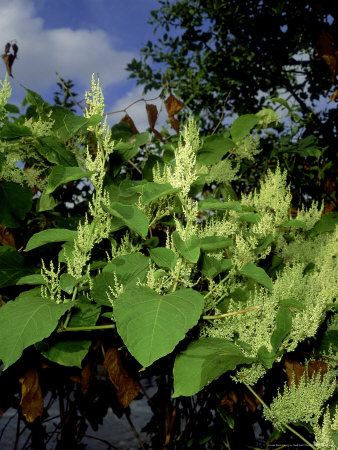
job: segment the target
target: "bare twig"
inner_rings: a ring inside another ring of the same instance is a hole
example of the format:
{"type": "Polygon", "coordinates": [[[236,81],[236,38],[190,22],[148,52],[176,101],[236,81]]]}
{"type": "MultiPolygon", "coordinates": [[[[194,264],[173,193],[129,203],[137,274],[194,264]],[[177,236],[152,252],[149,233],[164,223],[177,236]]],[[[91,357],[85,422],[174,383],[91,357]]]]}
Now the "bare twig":
{"type": "Polygon", "coordinates": [[[81,434],[81,437],[84,437],[96,440],[103,443],[108,446],[109,449],[114,449],[119,450],[118,448],[106,440],[90,435],[86,434],[81,434]]]}
{"type": "Polygon", "coordinates": [[[222,109],[222,111],[220,119],[216,126],[211,134],[211,135],[215,134],[215,133],[219,127],[223,120],[224,116],[225,106],[228,99],[231,93],[231,91],[229,91],[228,95],[226,97],[223,102],[222,109]]]}
{"type": "Polygon", "coordinates": [[[144,444],[143,443],[140,437],[140,436],[137,431],[128,414],[126,412],[125,415],[134,434],[142,450],[145,450],[144,444]]]}
{"type": "Polygon", "coordinates": [[[69,89],[65,84],[62,79],[56,71],[57,78],[58,78],[60,82],[63,87],[68,93],[77,106],[84,112],[85,112],[85,108],[83,108],[81,104],[77,101],[70,91],[69,89]]]}
{"type": "Polygon", "coordinates": [[[128,158],[128,163],[132,165],[132,168],[133,166],[135,170],[137,170],[141,175],[142,173],[142,171],[129,159],[128,158]]]}
{"type": "Polygon", "coordinates": [[[127,108],[128,110],[129,108],[137,103],[142,101],[146,103],[147,102],[156,100],[162,96],[162,91],[157,97],[149,99],[145,99],[143,98],[139,99],[128,105],[128,106],[121,110],[111,111],[113,112],[105,113],[104,116],[105,116],[113,114],[127,112],[127,108]]]}

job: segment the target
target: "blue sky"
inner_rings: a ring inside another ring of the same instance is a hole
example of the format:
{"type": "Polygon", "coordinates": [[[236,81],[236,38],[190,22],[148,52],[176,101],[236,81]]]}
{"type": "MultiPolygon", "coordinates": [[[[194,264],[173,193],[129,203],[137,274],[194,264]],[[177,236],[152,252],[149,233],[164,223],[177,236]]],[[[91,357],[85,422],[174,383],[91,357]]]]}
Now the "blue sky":
{"type": "MultiPolygon", "coordinates": [[[[82,100],[85,91],[90,85],[91,74],[95,73],[99,75],[107,106],[107,112],[122,108],[142,97],[142,87],[136,87],[136,80],[128,80],[129,73],[124,69],[133,57],[138,57],[139,51],[148,40],[154,39],[153,28],[147,23],[150,17],[150,10],[159,8],[159,0],[4,0],[0,0],[0,50],[9,41],[16,40],[19,47],[18,57],[12,68],[15,80],[10,79],[13,91],[11,103],[20,104],[25,94],[20,83],[43,96],[48,102],[53,102],[53,93],[57,88],[56,71],[66,80],[71,79],[75,84],[75,91],[79,94],[77,98],[82,100]]],[[[128,111],[142,132],[148,126],[143,101],[128,111]]],[[[0,79],[4,78],[6,71],[3,62],[0,71],[0,79]]],[[[117,122],[123,114],[113,115],[113,122],[117,122]]],[[[156,96],[158,92],[149,92],[147,98],[156,96]]]]}
{"type": "MultiPolygon", "coordinates": [[[[16,40],[19,47],[18,57],[13,66],[14,80],[10,79],[13,91],[11,102],[19,105],[26,93],[19,83],[42,95],[44,99],[52,103],[57,81],[56,72],[66,80],[70,79],[74,82],[79,101],[84,98],[85,90],[90,88],[91,73],[98,73],[105,97],[106,112],[122,109],[142,97],[142,86],[136,86],[136,80],[128,80],[129,73],[124,69],[134,56],[138,59],[140,49],[150,40],[155,40],[159,36],[153,34],[153,27],[148,23],[151,9],[159,9],[159,0],[0,0],[0,51],[8,41],[16,40]]],[[[139,130],[144,131],[148,126],[144,103],[140,102],[128,110],[139,130]]],[[[318,103],[317,110],[336,107],[334,103],[327,104],[328,99],[321,99],[318,103]]],[[[120,113],[109,116],[111,124],[118,122],[124,114],[120,113]]],[[[0,60],[0,79],[4,78],[6,71],[5,64],[0,60]]],[[[164,110],[159,117],[160,126],[166,122],[166,116],[164,110]]],[[[147,98],[156,97],[160,92],[147,92],[147,98]]],[[[160,107],[161,101],[157,100],[152,102],[160,107]]]]}

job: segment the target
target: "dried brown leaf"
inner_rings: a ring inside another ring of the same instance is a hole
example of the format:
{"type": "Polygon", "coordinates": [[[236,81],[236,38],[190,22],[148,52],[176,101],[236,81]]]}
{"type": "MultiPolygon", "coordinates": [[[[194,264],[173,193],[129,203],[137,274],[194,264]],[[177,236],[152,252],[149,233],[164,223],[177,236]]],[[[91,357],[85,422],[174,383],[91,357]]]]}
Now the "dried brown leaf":
{"type": "Polygon", "coordinates": [[[12,43],[12,48],[14,53],[14,57],[16,57],[18,51],[18,47],[16,43],[14,43],[13,45],[12,43]]]}
{"type": "Polygon", "coordinates": [[[70,376],[71,380],[76,383],[81,384],[81,392],[84,396],[87,392],[92,378],[92,373],[90,363],[87,363],[83,368],[81,372],[81,376],[70,376]]]}
{"type": "Polygon", "coordinates": [[[243,397],[243,403],[253,412],[255,412],[259,403],[259,401],[253,396],[245,392],[242,393],[243,397]]]}
{"type": "Polygon", "coordinates": [[[224,406],[224,405],[228,406],[230,414],[231,412],[232,414],[234,407],[234,405],[238,403],[238,398],[237,393],[233,390],[229,392],[221,399],[221,405],[224,406]]]}
{"type": "Polygon", "coordinates": [[[37,417],[42,417],[44,407],[43,400],[38,374],[36,369],[28,369],[25,373],[23,377],[18,380],[21,384],[21,400],[20,404],[22,412],[26,419],[28,423],[33,423],[37,417]]]}
{"type": "Polygon", "coordinates": [[[178,134],[179,132],[180,124],[179,120],[176,119],[172,116],[170,117],[169,118],[171,126],[176,132],[178,134]]]}
{"type": "Polygon", "coordinates": [[[172,128],[177,132],[175,133],[179,133],[179,128],[180,122],[173,116],[176,114],[185,106],[183,102],[179,100],[171,93],[167,99],[164,102],[168,115],[169,120],[172,128]]]}
{"type": "Polygon", "coordinates": [[[185,106],[183,102],[179,100],[171,93],[167,99],[164,102],[169,118],[170,120],[170,116],[172,116],[176,114],[185,106]]]}
{"type": "Polygon", "coordinates": [[[127,408],[131,402],[138,394],[140,390],[140,386],[138,382],[133,379],[128,373],[124,367],[119,353],[117,348],[113,347],[108,349],[106,353],[104,362],[104,366],[108,373],[110,379],[117,391],[117,396],[118,400],[123,407],[127,408]]]}
{"type": "Polygon", "coordinates": [[[336,89],[331,96],[329,100],[329,102],[333,102],[337,100],[338,98],[338,89],[336,89]]]}
{"type": "Polygon", "coordinates": [[[301,378],[304,374],[310,378],[320,375],[321,378],[328,370],[328,364],[322,361],[309,361],[308,366],[307,375],[306,372],[306,366],[293,360],[285,360],[284,363],[286,370],[287,380],[289,388],[293,382],[298,386],[301,378]]]}
{"type": "Polygon", "coordinates": [[[10,246],[15,248],[15,242],[13,234],[4,226],[2,225],[0,225],[0,244],[6,246],[10,246]]]}
{"type": "Polygon", "coordinates": [[[11,67],[12,69],[12,67],[15,57],[13,54],[9,53],[10,54],[4,54],[3,53],[2,58],[4,61],[5,62],[7,71],[10,76],[13,77],[11,67]]]}
{"type": "Polygon", "coordinates": [[[323,60],[327,65],[332,75],[331,80],[334,84],[336,76],[338,69],[338,52],[332,45],[333,37],[330,33],[322,32],[319,37],[314,46],[314,50],[316,51],[318,60],[323,60]]]}
{"type": "Polygon", "coordinates": [[[152,131],[157,138],[163,143],[167,142],[165,140],[159,132],[155,129],[152,130],[152,131]]]}
{"type": "Polygon", "coordinates": [[[10,43],[6,43],[4,52],[7,53],[10,51],[11,44],[10,43]]]}
{"type": "Polygon", "coordinates": [[[158,113],[157,106],[153,104],[148,104],[147,102],[146,107],[146,109],[148,118],[148,122],[151,129],[153,130],[156,123],[158,117],[158,113]]]}
{"type": "Polygon", "coordinates": [[[123,122],[129,125],[131,129],[133,134],[139,134],[139,132],[136,127],[131,117],[127,114],[119,121],[122,122],[123,122]]]}

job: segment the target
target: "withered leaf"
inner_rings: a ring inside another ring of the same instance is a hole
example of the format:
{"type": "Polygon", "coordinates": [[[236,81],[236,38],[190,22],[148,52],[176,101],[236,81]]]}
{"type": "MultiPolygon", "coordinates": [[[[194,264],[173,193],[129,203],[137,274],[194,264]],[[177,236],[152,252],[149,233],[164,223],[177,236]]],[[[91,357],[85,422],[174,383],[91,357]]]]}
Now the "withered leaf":
{"type": "Polygon", "coordinates": [[[90,363],[88,362],[83,368],[81,372],[81,376],[70,376],[70,379],[76,383],[81,384],[81,392],[84,396],[88,391],[89,386],[92,378],[92,373],[90,363]]]}
{"type": "Polygon", "coordinates": [[[10,54],[4,54],[3,53],[2,58],[4,61],[5,62],[7,71],[10,76],[13,77],[11,69],[14,61],[15,57],[13,54],[9,53],[10,54]]]}
{"type": "Polygon", "coordinates": [[[330,33],[322,32],[319,37],[314,46],[314,50],[316,51],[318,60],[323,60],[327,65],[332,75],[331,80],[334,84],[336,76],[338,69],[338,52],[332,45],[333,37],[330,33]]]}
{"type": "Polygon", "coordinates": [[[172,116],[169,117],[169,118],[171,126],[176,132],[177,133],[179,133],[179,130],[180,122],[172,116]]]}
{"type": "Polygon", "coordinates": [[[176,114],[185,106],[184,103],[179,100],[171,93],[167,99],[164,102],[168,115],[169,120],[172,128],[177,132],[175,133],[179,133],[179,126],[180,124],[178,120],[174,118],[175,113],[176,114]]]}
{"type": "Polygon", "coordinates": [[[117,391],[117,397],[120,404],[125,408],[127,408],[131,402],[138,394],[140,390],[140,386],[138,382],[133,379],[128,373],[124,367],[119,353],[117,348],[113,347],[108,349],[105,355],[104,364],[105,369],[106,369],[110,379],[117,391]]]}
{"type": "Polygon", "coordinates": [[[2,225],[0,225],[0,244],[6,246],[10,246],[15,248],[15,242],[13,234],[4,226],[2,225]]]}
{"type": "Polygon", "coordinates": [[[243,403],[253,412],[255,412],[259,403],[258,399],[257,399],[252,395],[250,394],[249,396],[249,393],[243,392],[243,403]]]}
{"type": "Polygon", "coordinates": [[[139,134],[139,132],[136,127],[131,117],[127,114],[119,121],[122,122],[123,122],[129,125],[131,129],[133,134],[139,134]]]}
{"type": "MultiPolygon", "coordinates": [[[[231,414],[234,409],[234,405],[239,404],[247,406],[254,413],[257,408],[259,401],[254,396],[247,392],[239,388],[237,388],[228,392],[221,400],[221,405],[227,405],[231,414]]],[[[262,390],[258,394],[260,397],[262,394],[262,390]]]]}
{"type": "Polygon", "coordinates": [[[18,47],[16,43],[14,43],[13,45],[12,43],[12,48],[14,53],[14,57],[16,57],[18,51],[18,47]]]}
{"type": "Polygon", "coordinates": [[[22,412],[26,419],[28,423],[33,423],[37,417],[42,417],[44,407],[43,400],[38,374],[36,369],[28,369],[25,373],[23,377],[18,380],[21,384],[21,400],[20,404],[22,412]]]}
{"type": "Polygon", "coordinates": [[[331,96],[329,100],[331,102],[333,102],[337,100],[338,98],[338,89],[336,89],[331,96]]]}
{"type": "Polygon", "coordinates": [[[158,113],[157,106],[153,104],[148,104],[147,102],[146,107],[146,109],[148,118],[148,122],[151,129],[153,130],[158,117],[158,113]]]}
{"type": "Polygon", "coordinates": [[[224,406],[224,405],[228,406],[230,413],[232,413],[234,408],[234,405],[237,404],[238,400],[238,398],[237,393],[233,390],[232,390],[226,394],[221,400],[221,405],[224,406]]]}
{"type": "Polygon", "coordinates": [[[329,367],[328,364],[322,361],[309,361],[308,366],[307,375],[306,372],[306,366],[293,360],[285,360],[284,363],[286,371],[288,385],[290,388],[293,381],[298,387],[301,377],[305,374],[310,378],[320,375],[321,379],[325,372],[327,372],[329,367]]]}
{"type": "Polygon", "coordinates": [[[167,142],[165,140],[159,132],[154,128],[153,130],[152,130],[155,136],[163,143],[167,142]]]}
{"type": "Polygon", "coordinates": [[[171,93],[167,99],[164,102],[169,118],[174,115],[176,114],[185,106],[183,102],[179,100],[171,93]]]}
{"type": "Polygon", "coordinates": [[[6,43],[4,52],[7,53],[9,52],[11,45],[10,43],[6,43]]]}

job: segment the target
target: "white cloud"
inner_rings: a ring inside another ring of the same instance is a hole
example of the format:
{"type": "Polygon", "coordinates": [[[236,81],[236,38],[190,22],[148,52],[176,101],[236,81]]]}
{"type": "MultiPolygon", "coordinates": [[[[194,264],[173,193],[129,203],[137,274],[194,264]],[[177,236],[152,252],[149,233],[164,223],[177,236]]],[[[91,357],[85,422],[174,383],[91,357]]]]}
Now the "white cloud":
{"type": "MultiPolygon", "coordinates": [[[[143,88],[140,86],[136,86],[125,95],[116,101],[111,107],[107,108],[106,112],[121,110],[125,109],[125,108],[138,100],[143,98],[147,100],[149,99],[148,103],[155,104],[159,112],[159,116],[155,126],[158,131],[161,131],[162,126],[167,126],[166,122],[168,118],[165,107],[161,98],[158,98],[160,91],[149,91],[145,97],[142,93],[143,88]]],[[[145,103],[144,101],[139,101],[129,108],[127,110],[128,115],[132,118],[138,130],[142,132],[149,128],[145,103]]],[[[127,112],[120,112],[122,113],[111,114],[109,117],[109,122],[111,125],[117,123],[127,112]]],[[[169,128],[170,133],[174,131],[169,128]]]]}
{"type": "MultiPolygon", "coordinates": [[[[42,94],[55,86],[57,81],[55,72],[59,73],[64,79],[72,79],[78,87],[77,91],[81,95],[81,89],[89,88],[92,73],[97,73],[103,86],[107,87],[126,79],[128,74],[124,70],[127,64],[135,55],[131,52],[117,50],[112,46],[113,39],[103,30],[72,29],[63,27],[45,30],[43,18],[37,16],[33,0],[14,0],[10,1],[0,0],[0,53],[7,42],[15,39],[19,47],[18,58],[13,65],[13,74],[16,80],[25,86],[42,94]]],[[[5,65],[3,64],[0,74],[2,80],[5,74],[5,65]]],[[[21,89],[18,99],[22,99],[24,93],[21,89]]],[[[17,91],[17,86],[12,82],[13,90],[17,91]]]]}

